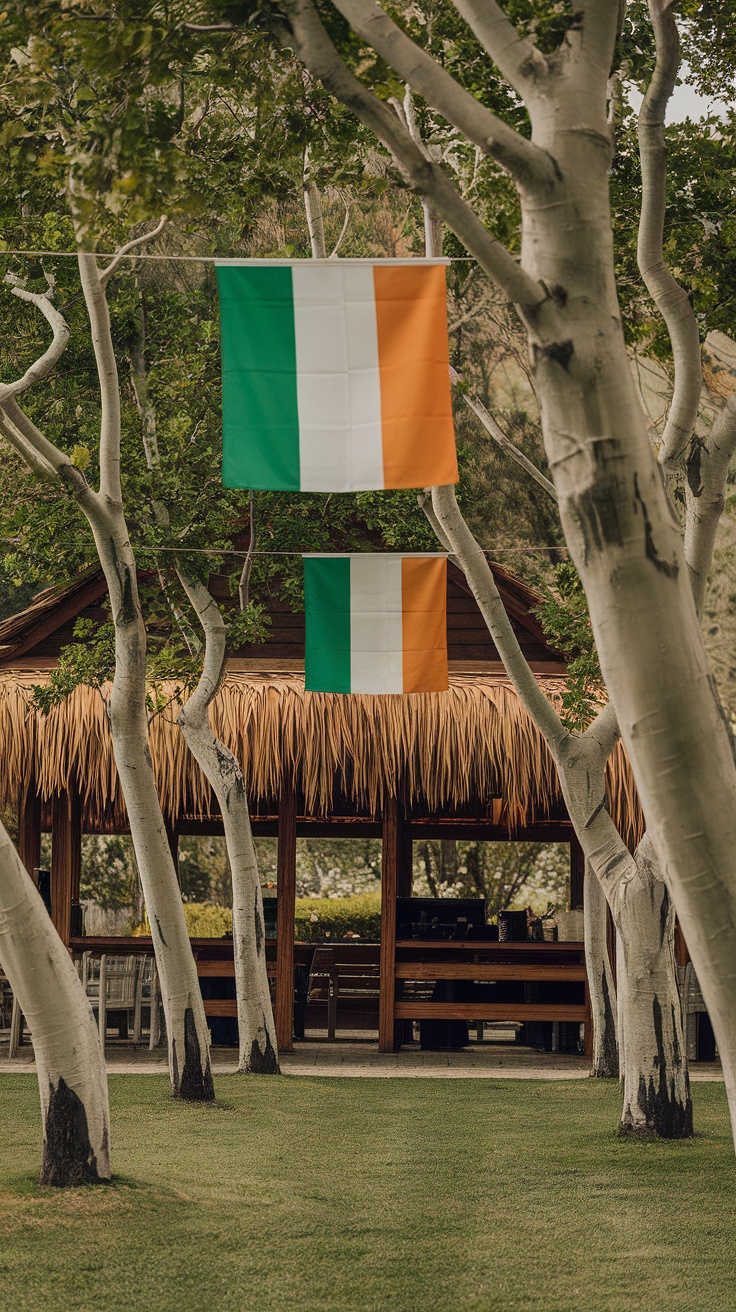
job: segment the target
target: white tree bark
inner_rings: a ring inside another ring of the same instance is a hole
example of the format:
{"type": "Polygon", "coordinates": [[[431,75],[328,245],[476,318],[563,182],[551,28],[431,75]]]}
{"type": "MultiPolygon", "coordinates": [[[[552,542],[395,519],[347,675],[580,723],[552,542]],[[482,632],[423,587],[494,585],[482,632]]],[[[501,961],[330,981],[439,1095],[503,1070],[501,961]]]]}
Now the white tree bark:
{"type": "Polygon", "coordinates": [[[607,903],[603,889],[592,867],[587,862],[583,888],[584,904],[584,942],[593,1025],[593,1054],[591,1076],[595,1078],[616,1078],[619,1074],[619,1063],[617,1033],[617,993],[608,951],[607,930],[607,903]]]}
{"type": "MultiPolygon", "coordinates": [[[[736,770],[732,738],[707,665],[681,543],[649,444],[646,422],[630,376],[616,293],[608,183],[612,144],[606,109],[607,85],[622,7],[607,0],[587,0],[557,51],[546,56],[536,48],[509,72],[525,100],[532,121],[532,152],[488,125],[484,148],[505,166],[517,182],[522,208],[521,266],[514,266],[439,168],[423,158],[407,133],[338,57],[311,0],[284,0],[289,28],[274,22],[271,29],[392,151],[413,187],[428,200],[517,307],[527,327],[548,459],[558,495],[564,533],[585,589],[604,676],[636,778],[654,847],[659,852],[715,1030],[722,1058],[734,1134],[736,1125],[736,770]]],[[[375,6],[337,5],[400,74],[474,141],[481,127],[463,98],[449,94],[447,70],[430,69],[431,60],[375,6]]],[[[501,67],[518,52],[506,25],[494,23],[497,13],[466,6],[489,55],[501,67]]]]}
{"type": "Polygon", "coordinates": [[[623,1002],[625,1038],[621,1054],[624,1099],[621,1132],[646,1136],[655,1124],[659,1135],[669,1138],[689,1137],[693,1132],[692,1109],[674,950],[674,908],[665,884],[661,880],[650,839],[645,835],[636,853],[637,878],[622,881],[618,891],[620,919],[628,929],[620,937],[618,986],[623,1002]]]}
{"type": "Polygon", "coordinates": [[[698,326],[688,294],[671,274],[664,261],[663,238],[666,203],[666,165],[665,112],[675,85],[680,58],[679,35],[673,9],[657,0],[650,0],[649,6],[655,37],[657,56],[654,72],[640,109],[638,131],[642,179],[642,202],[638,238],[638,263],[644,281],[666,323],[673,351],[674,390],[658,454],[663,467],[671,466],[683,453],[691,440],[698,413],[702,380],[698,326]]]}
{"type": "MultiPolygon", "coordinates": [[[[120,402],[118,378],[104,288],[117,259],[100,274],[95,255],[80,251],[79,262],[82,287],[89,316],[101,393],[100,488],[95,493],[65,455],[43,436],[5,388],[0,390],[0,431],[33,469],[61,485],[74,496],[89,521],[108,588],[115,629],[115,674],[109,702],[109,715],[114,752],[151,928],[167,1027],[170,1078],[174,1095],[192,1101],[211,1100],[214,1096],[209,1054],[209,1033],[169,842],[155,786],[149,746],[146,707],[146,634],[138,596],[136,567],[124,517],[120,476],[120,402]]],[[[68,338],[65,323],[48,298],[25,293],[25,298],[35,302],[54,329],[52,348],[58,361],[68,338]]]]}
{"type": "Polygon", "coordinates": [[[4,827],[0,823],[0,961],[31,1031],[39,1085],[43,1131],[43,1158],[40,1183],[66,1187],[110,1180],[110,1131],[107,1082],[104,1059],[92,1010],[69,954],[58,935],[35,886],[26,871],[4,827]]]}
{"type": "MultiPolygon", "coordinates": [[[[625,1015],[626,1061],[619,1055],[619,1068],[625,1081],[621,1132],[679,1137],[692,1134],[692,1109],[686,1072],[680,1012],[669,1011],[669,1001],[677,989],[673,947],[675,918],[665,918],[662,924],[643,920],[641,907],[656,903],[661,909],[666,892],[663,882],[655,885],[655,853],[643,841],[635,858],[629,853],[606,810],[605,765],[619,734],[614,707],[609,702],[583,734],[569,733],[539,686],[520,649],[484,555],[461,516],[452,487],[433,487],[430,521],[439,528],[438,536],[453,552],[465,574],[506,669],[520,697],[545,738],[556,764],[567,809],[587,862],[599,880],[611,910],[620,942],[633,945],[627,959],[622,996],[619,976],[618,1013],[625,1015]],[[666,1071],[665,1087],[659,1079],[662,1070],[666,1071]]],[[[606,955],[604,930],[598,934],[596,960],[592,965],[591,984],[595,987],[601,974],[601,986],[593,1005],[608,1020],[604,992],[609,988],[611,1020],[617,1005],[609,971],[602,983],[601,956],[606,955]]]]}
{"type": "Polygon", "coordinates": [[[226,655],[224,621],[215,601],[203,583],[189,577],[182,567],[178,566],[179,577],[201,623],[205,636],[205,660],[199,683],[180,712],[178,722],[187,744],[214,791],[222,814],[233,888],[233,938],[239,1035],[239,1070],[244,1073],[279,1074],[277,1042],[267,974],[262,894],[252,833],[244,777],[235,756],[215,735],[208,721],[208,709],[221,681],[226,655]]]}

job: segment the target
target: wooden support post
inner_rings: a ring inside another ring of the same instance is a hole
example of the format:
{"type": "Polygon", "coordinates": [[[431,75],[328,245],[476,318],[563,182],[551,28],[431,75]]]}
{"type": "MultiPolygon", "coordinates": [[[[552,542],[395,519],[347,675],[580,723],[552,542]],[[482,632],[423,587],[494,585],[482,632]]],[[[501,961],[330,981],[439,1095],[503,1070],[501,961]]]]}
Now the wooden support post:
{"type": "Polygon", "coordinates": [[[63,942],[68,946],[70,937],[71,902],[79,896],[81,860],[81,809],[77,790],[73,783],[68,794],[54,796],[52,803],[52,833],[51,888],[52,920],[63,942]]]}
{"type": "Polygon", "coordinates": [[[19,843],[19,854],[27,872],[36,883],[37,873],[41,860],[41,799],[36,789],[34,777],[32,777],[20,806],[18,827],[19,843]]]}
{"type": "Polygon", "coordinates": [[[570,842],[570,909],[583,909],[583,885],[585,869],[585,858],[577,837],[573,835],[570,842]]]}
{"type": "MultiPolygon", "coordinates": [[[[397,897],[411,897],[413,880],[413,843],[410,826],[401,806],[398,811],[398,848],[397,897]]],[[[394,1032],[394,1046],[398,1048],[403,1044],[413,1042],[413,1022],[407,1019],[395,1021],[394,1032]]],[[[395,1002],[404,998],[404,981],[397,981],[395,985],[395,1002]]]]}
{"type": "Polygon", "coordinates": [[[386,803],[383,818],[381,880],[382,886],[381,913],[380,980],[379,1009],[379,1052],[395,1051],[395,1025],[394,1020],[395,998],[395,972],[398,877],[400,854],[400,824],[398,801],[394,798],[389,798],[386,803]]]}
{"type": "Polygon", "coordinates": [[[296,896],[296,795],[289,779],[282,784],[279,802],[277,852],[277,940],[276,963],[276,998],[275,1021],[278,1048],[280,1052],[293,1051],[295,902],[296,896]]]}

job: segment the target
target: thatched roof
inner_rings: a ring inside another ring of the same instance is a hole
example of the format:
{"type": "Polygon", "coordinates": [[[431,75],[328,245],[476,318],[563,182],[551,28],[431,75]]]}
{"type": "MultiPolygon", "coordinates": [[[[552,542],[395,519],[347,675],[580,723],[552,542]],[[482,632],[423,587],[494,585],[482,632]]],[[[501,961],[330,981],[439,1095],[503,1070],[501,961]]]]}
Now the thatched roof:
{"type": "MultiPolygon", "coordinates": [[[[448,693],[401,695],[345,695],[305,692],[302,674],[233,673],[227,677],[210,712],[214,729],[242,763],[253,806],[273,804],[285,774],[291,775],[308,815],[330,815],[336,792],[344,793],[362,813],[378,815],[386,795],[395,795],[428,813],[459,811],[481,817],[489,814],[492,798],[502,798],[501,822],[513,831],[565,814],[555,768],[547,747],[507,679],[497,676],[452,674],[448,693]]],[[[81,687],[45,717],[30,706],[31,686],[44,675],[0,674],[0,750],[4,764],[0,785],[0,801],[14,806],[32,776],[43,799],[66,790],[75,774],[81,796],[85,826],[90,829],[124,827],[125,820],[103,696],[92,688],[81,687]]],[[[151,724],[151,750],[164,815],[172,822],[182,816],[204,819],[217,813],[207,784],[189,753],[176,724],[177,706],[172,706],[151,724]]],[[[628,763],[620,749],[608,769],[611,812],[628,841],[641,832],[641,817],[628,763]]],[[[547,695],[559,706],[563,684],[557,677],[539,678],[547,695]]]]}

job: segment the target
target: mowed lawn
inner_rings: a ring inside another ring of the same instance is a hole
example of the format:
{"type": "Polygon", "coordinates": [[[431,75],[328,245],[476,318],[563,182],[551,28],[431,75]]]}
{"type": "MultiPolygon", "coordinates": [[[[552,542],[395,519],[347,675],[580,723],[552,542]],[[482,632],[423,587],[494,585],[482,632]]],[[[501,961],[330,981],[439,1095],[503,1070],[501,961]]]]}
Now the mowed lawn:
{"type": "Polygon", "coordinates": [[[736,1309],[736,1175],[722,1085],[695,1085],[698,1138],[689,1143],[630,1143],[616,1138],[618,1088],[585,1080],[549,1083],[493,1080],[223,1077],[216,1082],[219,1105],[207,1109],[172,1102],[163,1077],[110,1076],[116,1181],[110,1187],[62,1192],[38,1188],[39,1118],[34,1077],[0,1076],[0,1307],[3,1312],[159,1312],[475,1312],[537,1309],[544,1312],[620,1312],[666,1308],[670,1312],[736,1309]]]}

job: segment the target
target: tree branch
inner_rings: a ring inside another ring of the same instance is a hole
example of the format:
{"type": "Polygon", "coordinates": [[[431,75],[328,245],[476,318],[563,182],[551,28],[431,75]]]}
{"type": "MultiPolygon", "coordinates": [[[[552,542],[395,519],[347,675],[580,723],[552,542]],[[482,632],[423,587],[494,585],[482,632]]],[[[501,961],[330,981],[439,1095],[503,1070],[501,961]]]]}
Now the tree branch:
{"type": "Polygon", "coordinates": [[[447,485],[432,488],[432,507],[442,534],[441,539],[456,557],[466,577],[508,674],[521,700],[553,751],[569,736],[554,708],[541,689],[522,652],[484,553],[465,522],[457,504],[454,487],[447,485]]]}
{"type": "Polygon", "coordinates": [[[123,258],[136,248],[154,238],[162,231],[167,221],[167,216],[163,215],[155,228],[147,233],[132,240],[118,250],[111,261],[99,274],[100,285],[105,288],[110,278],[119,266],[123,258]]]}
{"type": "Polygon", "coordinates": [[[53,333],[52,341],[47,349],[24,374],[21,378],[10,384],[0,384],[0,406],[7,399],[18,395],[46,377],[53,369],[61,356],[69,341],[69,328],[62,315],[51,301],[54,285],[52,280],[47,278],[50,287],[46,293],[33,293],[18,285],[12,275],[6,275],[4,282],[11,284],[11,292],[18,298],[33,304],[40,310],[50,325],[53,333]]]}
{"type": "Polygon", "coordinates": [[[97,495],[87,482],[82,471],[73,466],[68,456],[45,437],[20,407],[14,398],[9,398],[0,409],[0,430],[19,455],[38,473],[45,478],[61,483],[82,506],[90,519],[95,518],[97,510],[97,495]]]}
{"type": "Polygon", "coordinates": [[[611,68],[616,41],[622,29],[625,6],[625,0],[582,0],[583,24],[582,28],[583,42],[583,49],[587,59],[596,64],[607,80],[611,68]]]}
{"type": "Polygon", "coordinates": [[[100,495],[122,505],[122,493],[120,473],[120,438],[121,430],[119,381],[110,325],[109,310],[96,257],[93,253],[79,250],[78,259],[82,288],[90,322],[92,339],[101,393],[100,451],[100,495]]]}
{"type": "Polygon", "coordinates": [[[226,657],[226,625],[217,603],[204,583],[190,576],[183,562],[177,557],[175,564],[177,575],[202,627],[205,637],[203,666],[197,686],[188,699],[182,713],[191,722],[197,725],[206,723],[208,708],[216,694],[223,676],[226,657]]]}
{"type": "Polygon", "coordinates": [[[0,431],[9,444],[31,469],[34,473],[55,484],[59,481],[57,470],[45,456],[41,454],[12,421],[4,410],[0,408],[0,431]]]}
{"type": "Polygon", "coordinates": [[[240,609],[244,612],[248,606],[249,594],[249,583],[253,562],[256,542],[255,527],[255,506],[254,493],[251,489],[249,496],[249,541],[248,548],[242,569],[238,587],[240,609]]]}
{"type": "Polygon", "coordinates": [[[495,0],[454,0],[455,7],[464,19],[505,78],[523,99],[528,93],[532,81],[547,73],[547,60],[532,41],[521,36],[513,23],[509,20],[495,0]]]}
{"type": "MultiPolygon", "coordinates": [[[[0,387],[0,430],[8,442],[34,472],[49,481],[60,482],[84,507],[87,514],[93,517],[97,508],[96,495],[81,472],[72,465],[68,456],[47,439],[20,407],[15,396],[46,377],[60,358],[69,340],[69,328],[60,312],[51,303],[50,296],[53,290],[53,281],[47,276],[49,287],[48,293],[31,293],[16,285],[11,286],[11,293],[39,308],[54,332],[52,344],[16,384],[0,387]]],[[[12,275],[5,282],[14,282],[12,275]]]]}
{"type": "Polygon", "coordinates": [[[639,114],[638,132],[642,177],[642,202],[638,240],[638,263],[643,280],[666,324],[672,345],[675,375],[674,391],[658,454],[661,463],[666,465],[680,458],[691,438],[697,417],[702,383],[699,336],[694,313],[688,295],[668,270],[664,262],[663,239],[666,205],[666,148],[664,127],[666,108],[674,87],[680,59],[679,35],[674,14],[669,10],[662,10],[661,0],[650,0],[649,6],[656,44],[656,60],[654,72],[639,114]]]}
{"type": "Polygon", "coordinates": [[[303,197],[311,248],[312,258],[317,259],[326,259],[326,254],[323,207],[319,190],[311,174],[309,165],[310,161],[309,147],[307,145],[304,156],[303,181],[303,197]]]}
{"type": "Polygon", "coordinates": [[[736,447],[736,396],[732,396],[725,403],[705,440],[694,437],[688,462],[687,507],[684,546],[697,612],[701,616],[718,527],[723,512],[725,487],[731,458],[736,447]]]}
{"type": "Polygon", "coordinates": [[[396,115],[358,80],[339,57],[322,24],[311,0],[289,0],[290,30],[275,24],[271,29],[284,46],[293,48],[306,67],[373,132],[393,155],[410,184],[441,215],[489,275],[527,317],[537,319],[542,305],[547,306],[551,298],[545,288],[522,269],[504,247],[488,233],[470,206],[465,203],[439,166],[426,159],[396,115]]]}
{"type": "Polygon", "coordinates": [[[601,709],[594,719],[581,736],[598,743],[605,760],[609,756],[620,737],[620,730],[614,704],[609,700],[601,709]]]}
{"type": "MultiPolygon", "coordinates": [[[[542,473],[506,435],[480,400],[472,394],[464,393],[463,399],[470,410],[474,413],[488,433],[507,455],[529,474],[553,501],[558,505],[558,499],[555,487],[542,473]]],[[[459,377],[456,373],[453,381],[459,381],[459,377]]]]}
{"type": "Polygon", "coordinates": [[[470,140],[501,164],[521,186],[530,189],[553,187],[556,183],[555,168],[549,156],[488,110],[400,28],[375,0],[332,0],[354,31],[371,45],[410,86],[470,140]]]}

